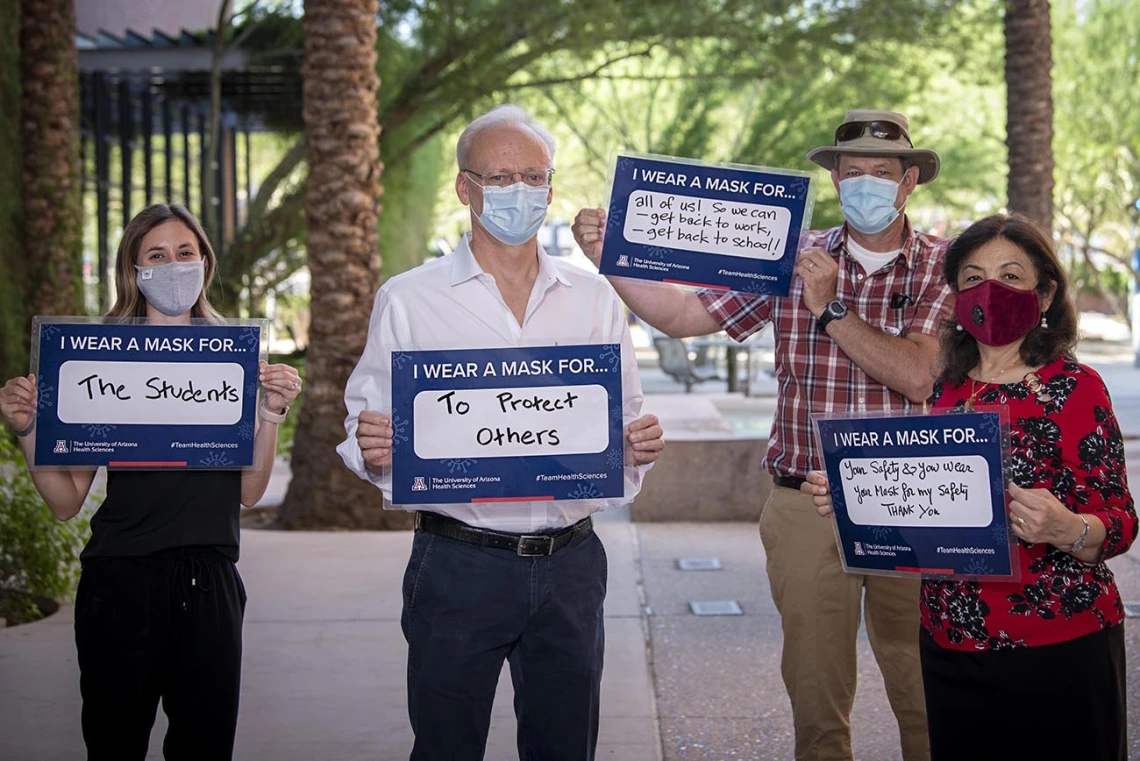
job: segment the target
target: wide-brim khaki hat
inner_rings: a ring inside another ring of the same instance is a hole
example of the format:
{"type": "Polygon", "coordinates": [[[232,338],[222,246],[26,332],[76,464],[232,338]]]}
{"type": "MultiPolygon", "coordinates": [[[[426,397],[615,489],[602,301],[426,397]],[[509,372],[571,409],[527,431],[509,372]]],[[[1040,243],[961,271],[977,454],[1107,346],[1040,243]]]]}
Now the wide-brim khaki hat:
{"type": "Polygon", "coordinates": [[[809,160],[827,169],[836,169],[839,155],[886,156],[907,157],[919,168],[918,184],[930,182],[938,176],[940,169],[940,159],[933,150],[914,148],[910,140],[909,123],[905,116],[897,112],[867,109],[856,109],[848,112],[843,123],[837,133],[846,125],[864,125],[853,139],[838,141],[833,145],[815,148],[806,155],[809,160]],[[893,124],[902,130],[896,140],[881,136],[877,137],[873,133],[883,131],[872,126],[874,122],[893,124]]]}

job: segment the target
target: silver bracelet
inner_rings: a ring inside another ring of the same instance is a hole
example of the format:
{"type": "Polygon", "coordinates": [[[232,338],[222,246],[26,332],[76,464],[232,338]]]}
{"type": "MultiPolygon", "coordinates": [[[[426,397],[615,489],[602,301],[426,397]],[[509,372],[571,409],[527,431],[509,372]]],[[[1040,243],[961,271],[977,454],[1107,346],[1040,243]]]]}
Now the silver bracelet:
{"type": "Polygon", "coordinates": [[[1066,551],[1070,553],[1074,553],[1078,552],[1084,548],[1090,529],[1090,525],[1085,517],[1079,513],[1077,514],[1084,526],[1081,534],[1071,543],[1066,551]]]}

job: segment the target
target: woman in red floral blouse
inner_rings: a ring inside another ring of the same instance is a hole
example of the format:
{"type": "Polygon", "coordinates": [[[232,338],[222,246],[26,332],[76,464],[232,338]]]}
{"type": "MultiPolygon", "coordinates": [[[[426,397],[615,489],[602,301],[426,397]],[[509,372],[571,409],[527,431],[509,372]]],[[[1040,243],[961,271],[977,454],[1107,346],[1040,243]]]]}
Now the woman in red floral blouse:
{"type": "MultiPolygon", "coordinates": [[[[1137,535],[1137,517],[1127,483],[1122,436],[1101,376],[1073,359],[1078,323],[1065,275],[1045,234],[1025,218],[996,215],[975,223],[953,242],[947,253],[946,279],[957,294],[955,316],[941,338],[942,374],[933,391],[933,411],[970,410],[976,405],[1006,406],[1011,424],[1010,526],[1018,541],[1019,582],[1003,582],[927,579],[922,587],[920,648],[933,761],[974,758],[1090,759],[1120,761],[1127,759],[1123,606],[1113,575],[1103,561],[1128,550],[1137,535]]],[[[832,513],[824,474],[813,471],[803,489],[813,495],[821,516],[832,513]]]]}

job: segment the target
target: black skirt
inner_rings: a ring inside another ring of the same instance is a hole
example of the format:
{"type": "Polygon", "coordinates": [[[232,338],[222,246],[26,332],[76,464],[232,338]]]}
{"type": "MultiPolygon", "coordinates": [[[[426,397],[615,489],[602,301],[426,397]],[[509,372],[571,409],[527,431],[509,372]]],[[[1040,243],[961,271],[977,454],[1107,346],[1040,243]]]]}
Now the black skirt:
{"type": "Polygon", "coordinates": [[[931,745],[931,761],[1031,759],[1035,761],[1127,761],[1126,664],[1123,626],[1118,626],[1055,645],[996,651],[966,652],[941,648],[925,630],[921,635],[921,657],[931,745]]]}

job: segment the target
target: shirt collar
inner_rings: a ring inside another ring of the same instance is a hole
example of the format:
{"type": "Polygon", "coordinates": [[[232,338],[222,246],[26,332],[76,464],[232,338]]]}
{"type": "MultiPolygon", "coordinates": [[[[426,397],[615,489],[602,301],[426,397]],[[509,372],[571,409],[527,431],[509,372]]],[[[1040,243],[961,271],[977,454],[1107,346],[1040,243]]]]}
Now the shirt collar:
{"type": "MultiPolygon", "coordinates": [[[[450,285],[455,286],[475,278],[485,273],[483,269],[476,259],[470,245],[470,232],[466,232],[461,238],[456,250],[450,255],[452,262],[450,285]]],[[[536,244],[539,264],[538,279],[543,283],[545,288],[549,288],[556,282],[565,286],[571,286],[572,282],[563,274],[540,244],[536,244]]]]}

